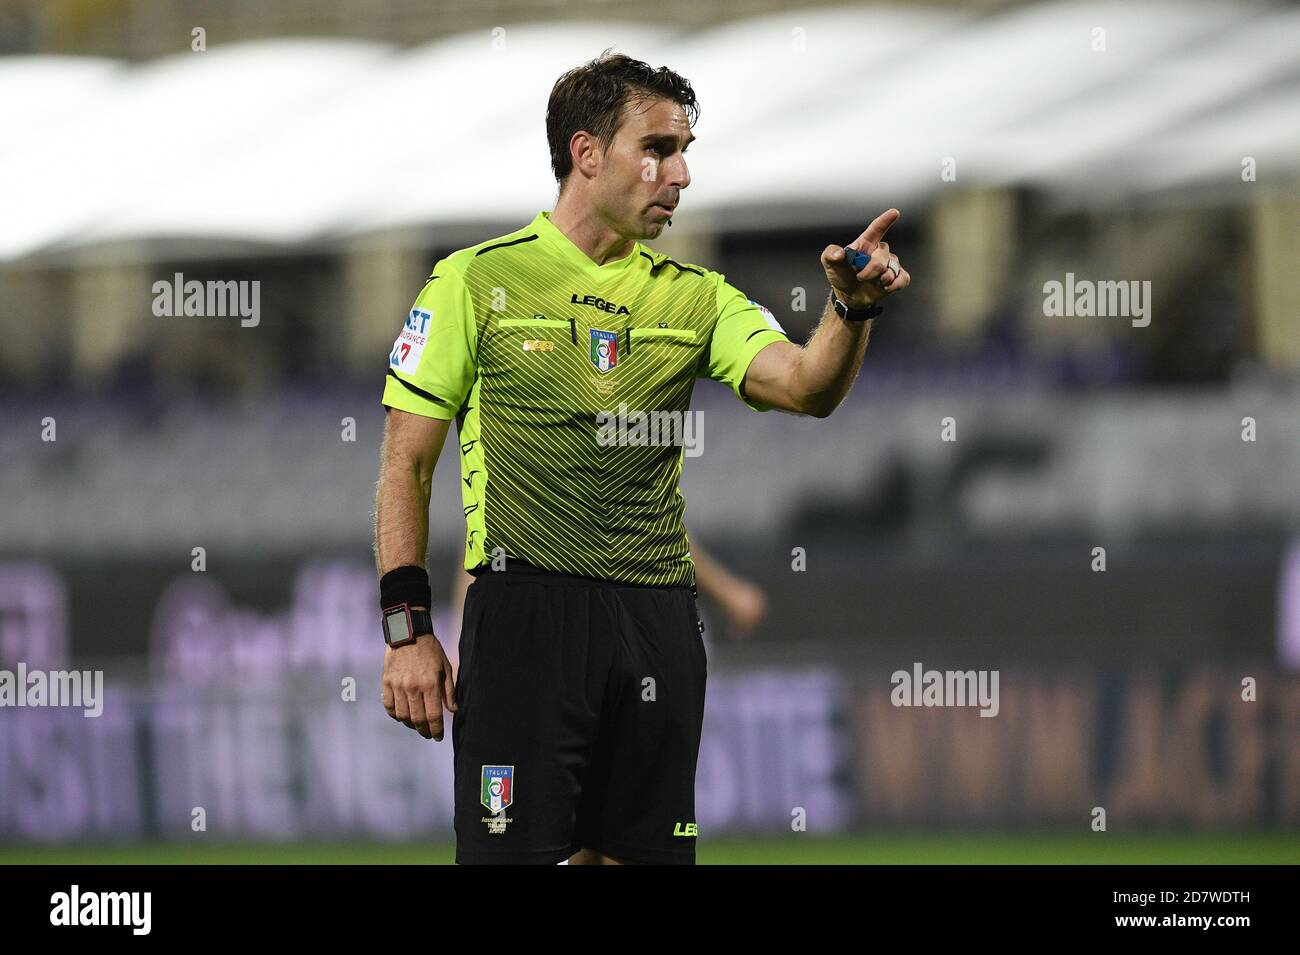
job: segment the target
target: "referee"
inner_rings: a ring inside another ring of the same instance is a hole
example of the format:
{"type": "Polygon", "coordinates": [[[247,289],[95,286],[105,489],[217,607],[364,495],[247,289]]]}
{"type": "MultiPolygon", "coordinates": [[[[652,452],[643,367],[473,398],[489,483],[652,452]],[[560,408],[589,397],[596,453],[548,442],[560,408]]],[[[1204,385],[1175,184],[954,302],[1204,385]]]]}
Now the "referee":
{"type": "Polygon", "coordinates": [[[885,211],[850,245],[871,259],[856,273],[838,244],[820,256],[831,288],[818,328],[804,348],[791,343],[773,316],[712,270],[675,261],[641,243],[664,231],[690,181],[685,155],[699,111],[691,84],[673,71],[608,52],[560,77],[549,97],[546,126],[559,200],[519,230],[438,260],[390,354],[382,402],[387,410],[376,503],[376,548],[384,638],[383,703],[389,715],[428,738],[444,739],[443,707],[452,713],[457,863],[694,863],[695,855],[694,781],[704,708],[706,667],[680,483],[683,447],[600,440],[611,409],[686,413],[697,376],[724,382],[748,407],[826,417],[844,399],[860,367],[879,302],[911,281],[882,237],[900,213],[885,211]],[[431,479],[453,419],[457,426],[466,530],[465,567],[475,578],[465,602],[456,681],[429,621],[430,590],[425,564],[431,479]]]}

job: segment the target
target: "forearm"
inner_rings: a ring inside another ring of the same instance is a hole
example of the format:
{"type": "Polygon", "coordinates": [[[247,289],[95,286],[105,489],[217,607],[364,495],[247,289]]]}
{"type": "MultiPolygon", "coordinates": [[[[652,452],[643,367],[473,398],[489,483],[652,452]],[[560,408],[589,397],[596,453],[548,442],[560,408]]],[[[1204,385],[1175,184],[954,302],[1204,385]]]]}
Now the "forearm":
{"type": "Polygon", "coordinates": [[[424,567],[428,541],[428,520],[432,473],[422,473],[419,463],[397,456],[385,456],[381,468],[376,498],[375,541],[376,564],[380,576],[399,566],[424,567]]]}
{"type": "Polygon", "coordinates": [[[828,297],[821,319],[809,341],[801,351],[793,376],[794,387],[808,413],[818,416],[828,416],[847,395],[861,368],[868,342],[872,321],[848,322],[835,313],[828,297]]]}

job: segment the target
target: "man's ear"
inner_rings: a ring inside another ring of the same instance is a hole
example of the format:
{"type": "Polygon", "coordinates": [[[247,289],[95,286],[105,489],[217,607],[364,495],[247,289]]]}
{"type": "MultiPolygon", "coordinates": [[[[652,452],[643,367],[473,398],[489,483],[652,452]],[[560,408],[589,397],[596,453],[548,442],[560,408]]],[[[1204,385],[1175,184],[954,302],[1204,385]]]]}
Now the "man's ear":
{"type": "Polygon", "coordinates": [[[593,177],[597,174],[612,142],[602,145],[598,139],[587,131],[580,131],[575,133],[571,143],[571,156],[574,172],[579,171],[584,156],[590,165],[586,175],[593,177]],[[575,139],[581,144],[577,149],[573,148],[575,139]]]}

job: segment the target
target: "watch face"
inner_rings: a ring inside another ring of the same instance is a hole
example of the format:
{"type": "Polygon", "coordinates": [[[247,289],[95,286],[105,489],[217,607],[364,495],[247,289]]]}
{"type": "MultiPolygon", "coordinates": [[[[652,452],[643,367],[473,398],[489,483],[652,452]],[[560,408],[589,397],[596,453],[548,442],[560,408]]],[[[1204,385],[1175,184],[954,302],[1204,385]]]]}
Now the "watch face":
{"type": "Polygon", "coordinates": [[[384,618],[387,641],[390,645],[400,643],[411,638],[410,625],[408,613],[406,607],[401,607],[386,612],[384,618]]]}

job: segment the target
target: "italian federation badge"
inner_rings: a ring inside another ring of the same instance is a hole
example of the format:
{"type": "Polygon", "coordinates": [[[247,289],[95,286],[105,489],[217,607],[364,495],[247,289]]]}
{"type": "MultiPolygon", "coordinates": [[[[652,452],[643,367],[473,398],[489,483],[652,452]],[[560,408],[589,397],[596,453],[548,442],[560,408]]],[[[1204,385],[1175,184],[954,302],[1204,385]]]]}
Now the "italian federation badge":
{"type": "Polygon", "coordinates": [[[616,332],[590,329],[590,361],[602,375],[614,368],[618,362],[618,336],[616,332]]]}
{"type": "Polygon", "coordinates": [[[495,766],[483,765],[482,769],[481,784],[481,803],[491,815],[480,820],[488,826],[489,833],[497,835],[504,834],[509,823],[514,821],[505,815],[505,810],[513,803],[513,766],[495,766]]]}

